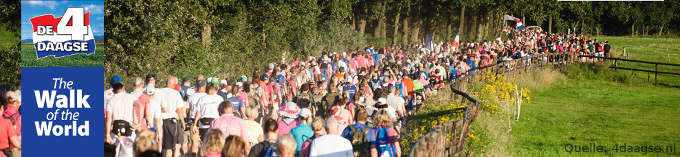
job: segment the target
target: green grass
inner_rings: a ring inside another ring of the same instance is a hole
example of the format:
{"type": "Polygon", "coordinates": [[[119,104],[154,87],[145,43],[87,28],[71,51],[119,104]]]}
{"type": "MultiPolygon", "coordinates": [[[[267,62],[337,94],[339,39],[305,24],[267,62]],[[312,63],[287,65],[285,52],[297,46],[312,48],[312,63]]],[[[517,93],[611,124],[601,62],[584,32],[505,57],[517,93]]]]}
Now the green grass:
{"type": "MultiPolygon", "coordinates": [[[[594,37],[599,40],[608,40],[612,47],[613,57],[622,58],[621,54],[624,47],[629,54],[630,59],[639,60],[658,62],[680,64],[680,38],[652,38],[638,37],[606,36],[594,37]]],[[[617,62],[617,65],[622,67],[643,69],[652,70],[656,68],[653,64],[649,64],[628,62],[617,62]]],[[[680,85],[680,76],[674,75],[665,75],[665,74],[658,77],[660,83],[675,85],[680,85]]],[[[659,65],[659,70],[662,71],[680,73],[680,67],[668,66],[659,65]]],[[[628,71],[632,75],[646,80],[648,76],[648,72],[638,72],[632,73],[628,71]]],[[[649,76],[650,82],[654,82],[654,74],[650,72],[649,76]]]]}
{"type": "Polygon", "coordinates": [[[106,46],[98,45],[94,54],[87,55],[83,54],[79,54],[57,58],[50,56],[39,59],[37,59],[35,48],[32,44],[21,44],[21,51],[22,55],[21,58],[22,62],[21,63],[22,67],[103,67],[105,58],[104,50],[106,46]]]}
{"type": "MultiPolygon", "coordinates": [[[[511,136],[513,140],[510,151],[518,156],[640,156],[644,153],[596,153],[590,152],[569,154],[565,149],[566,144],[577,145],[586,145],[592,143],[611,147],[616,144],[639,145],[680,145],[680,119],[677,115],[680,111],[680,89],[660,86],[640,85],[631,85],[600,80],[569,79],[565,82],[555,84],[549,88],[533,91],[531,103],[522,105],[521,120],[513,125],[511,136]]],[[[680,149],[673,153],[650,153],[655,156],[680,155],[680,149]]]]}

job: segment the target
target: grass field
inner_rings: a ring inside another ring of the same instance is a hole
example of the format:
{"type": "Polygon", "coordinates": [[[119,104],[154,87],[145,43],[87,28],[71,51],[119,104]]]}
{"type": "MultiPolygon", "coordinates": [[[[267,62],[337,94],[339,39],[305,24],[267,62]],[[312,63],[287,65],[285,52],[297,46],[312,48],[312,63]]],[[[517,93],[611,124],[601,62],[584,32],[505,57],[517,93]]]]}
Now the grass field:
{"type": "MultiPolygon", "coordinates": [[[[513,125],[511,133],[512,141],[508,148],[510,153],[517,156],[640,156],[646,153],[636,152],[613,152],[612,147],[625,144],[630,146],[657,145],[664,147],[675,144],[677,149],[680,144],[680,119],[677,115],[680,111],[680,89],[670,87],[646,85],[638,85],[600,80],[567,78],[566,81],[556,83],[547,88],[535,90],[532,95],[532,102],[521,106],[521,120],[513,125]],[[575,152],[572,146],[587,146],[592,144],[604,146],[611,151],[606,153],[590,152],[575,152]],[[572,153],[567,152],[572,149],[572,153]]],[[[675,153],[649,153],[654,156],[680,155],[680,150],[675,149],[675,153]]]]}
{"type": "MultiPolygon", "coordinates": [[[[647,73],[608,69],[609,63],[593,65],[577,65],[564,68],[539,70],[514,78],[517,86],[531,89],[531,102],[522,104],[520,120],[516,122],[517,108],[516,104],[500,105],[498,112],[492,113],[484,111],[473,125],[476,134],[479,138],[470,142],[469,146],[473,148],[473,156],[641,156],[645,155],[656,156],[680,156],[680,96],[680,76],[660,75],[659,80],[662,84],[657,86],[653,85],[654,77],[652,72],[651,82],[647,82],[647,73]],[[657,152],[635,150],[635,146],[658,146],[657,152]],[[627,152],[617,152],[612,148],[625,144],[634,150],[624,150],[627,152]],[[608,152],[595,152],[598,145],[608,152]],[[590,148],[590,152],[582,152],[583,145],[590,148]],[[667,146],[674,147],[670,151],[667,146]]],[[[656,38],[599,37],[598,39],[608,40],[613,47],[614,57],[620,57],[622,47],[626,47],[631,59],[671,63],[680,63],[680,39],[656,38]]],[[[655,66],[633,63],[623,63],[618,66],[653,70],[655,66]]],[[[680,72],[680,67],[658,67],[664,71],[680,72]]]]}
{"type": "Polygon", "coordinates": [[[21,44],[21,50],[22,56],[21,63],[22,67],[103,67],[105,58],[104,50],[105,46],[98,44],[96,50],[94,54],[87,55],[83,54],[79,54],[57,58],[50,56],[39,59],[37,58],[34,46],[31,44],[21,44]]]}
{"type": "MultiPolygon", "coordinates": [[[[625,47],[630,59],[668,63],[680,64],[680,38],[645,38],[639,37],[633,38],[629,37],[609,36],[603,36],[599,37],[594,37],[600,40],[608,40],[612,48],[613,56],[619,58],[624,58],[620,55],[625,47]]],[[[641,69],[654,70],[655,66],[652,64],[648,64],[628,62],[617,62],[618,66],[641,69]]],[[[676,86],[680,85],[680,76],[668,75],[659,75],[659,82],[676,86]]],[[[680,73],[680,67],[666,66],[660,65],[658,70],[662,71],[680,73]]],[[[635,72],[634,75],[640,78],[647,79],[648,72],[635,72]]],[[[654,82],[654,74],[650,72],[650,81],[654,82]]]]}

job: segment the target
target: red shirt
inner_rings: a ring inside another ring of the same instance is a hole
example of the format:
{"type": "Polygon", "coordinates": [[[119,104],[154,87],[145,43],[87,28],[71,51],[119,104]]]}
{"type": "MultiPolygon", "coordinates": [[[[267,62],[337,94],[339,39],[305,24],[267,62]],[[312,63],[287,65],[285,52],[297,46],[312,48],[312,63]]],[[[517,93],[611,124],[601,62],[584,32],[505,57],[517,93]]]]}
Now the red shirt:
{"type": "MultiPolygon", "coordinates": [[[[15,129],[10,120],[3,117],[0,117],[0,149],[5,149],[10,147],[10,139],[15,136],[17,136],[17,133],[15,129]]],[[[0,153],[0,157],[4,157],[4,153],[0,153]]]]}

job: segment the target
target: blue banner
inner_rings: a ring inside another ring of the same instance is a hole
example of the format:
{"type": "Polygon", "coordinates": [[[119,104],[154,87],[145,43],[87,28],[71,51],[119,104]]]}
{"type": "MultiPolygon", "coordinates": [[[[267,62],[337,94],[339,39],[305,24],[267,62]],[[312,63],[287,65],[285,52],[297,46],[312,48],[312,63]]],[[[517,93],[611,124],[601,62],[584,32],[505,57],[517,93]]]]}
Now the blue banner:
{"type": "Polygon", "coordinates": [[[104,69],[100,67],[23,67],[21,79],[22,93],[22,104],[21,108],[22,116],[22,156],[79,156],[88,157],[97,154],[103,154],[104,126],[103,87],[101,83],[104,69]]]}

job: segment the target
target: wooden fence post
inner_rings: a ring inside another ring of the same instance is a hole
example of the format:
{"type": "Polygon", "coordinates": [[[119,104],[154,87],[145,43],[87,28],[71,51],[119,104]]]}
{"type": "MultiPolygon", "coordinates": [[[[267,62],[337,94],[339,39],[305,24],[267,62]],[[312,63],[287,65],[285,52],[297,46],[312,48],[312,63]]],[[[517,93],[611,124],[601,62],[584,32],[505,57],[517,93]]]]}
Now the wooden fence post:
{"type": "Polygon", "coordinates": [[[655,64],[655,85],[657,85],[658,81],[657,76],[658,78],[658,64],[655,64]]]}

